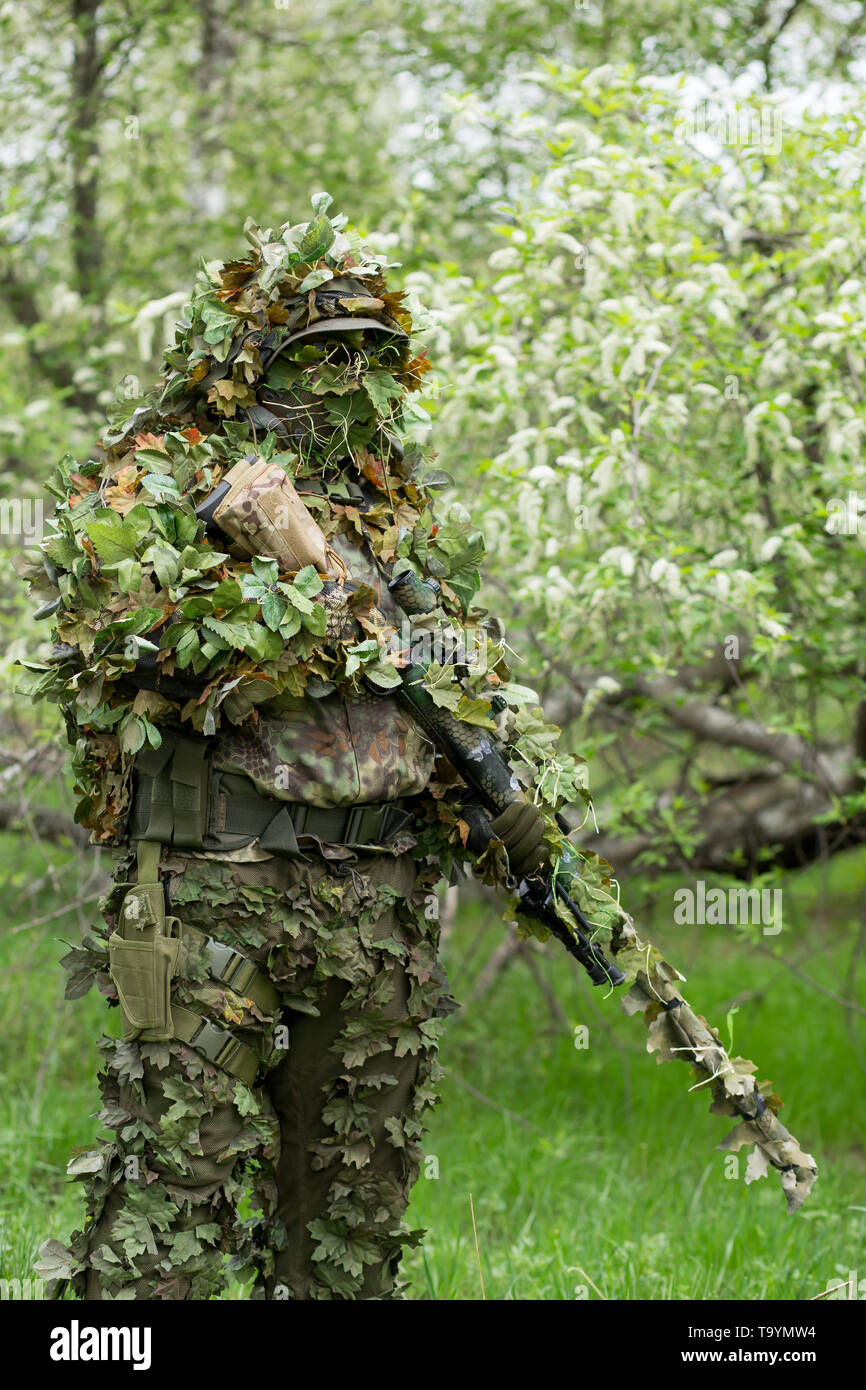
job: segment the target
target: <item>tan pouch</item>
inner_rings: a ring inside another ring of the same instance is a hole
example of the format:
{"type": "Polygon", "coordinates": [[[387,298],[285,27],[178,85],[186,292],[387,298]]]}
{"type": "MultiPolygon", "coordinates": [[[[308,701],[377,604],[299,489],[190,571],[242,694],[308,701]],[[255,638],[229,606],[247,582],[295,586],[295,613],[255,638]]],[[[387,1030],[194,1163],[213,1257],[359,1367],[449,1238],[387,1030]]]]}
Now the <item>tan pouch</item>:
{"type": "Polygon", "coordinates": [[[258,458],[240,461],[225,475],[231,489],[214,512],[214,521],[234,542],[233,551],[244,559],[257,555],[277,559],[281,572],[296,571],[311,565],[319,572],[341,580],[347,577],[347,569],[342,559],[330,545],[281,465],[258,458]]]}
{"type": "Polygon", "coordinates": [[[109,972],[117,988],[123,1019],[123,1040],[129,1041],[141,1038],[150,1041],[167,1040],[174,1036],[171,1013],[171,981],[176,969],[181,930],[179,919],[166,916],[161,885],[145,885],[131,886],[124,899],[118,928],[109,938],[109,972]]]}

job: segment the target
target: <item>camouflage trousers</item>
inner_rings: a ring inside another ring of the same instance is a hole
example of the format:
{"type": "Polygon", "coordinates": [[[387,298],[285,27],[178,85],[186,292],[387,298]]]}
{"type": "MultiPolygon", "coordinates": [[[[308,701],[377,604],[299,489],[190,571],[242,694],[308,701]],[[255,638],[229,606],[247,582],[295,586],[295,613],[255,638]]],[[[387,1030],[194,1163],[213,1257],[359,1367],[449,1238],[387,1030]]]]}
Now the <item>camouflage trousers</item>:
{"type": "MultiPolygon", "coordinates": [[[[70,1241],[68,1273],[74,1295],[87,1299],[204,1299],[220,1293],[231,1279],[251,1280],[253,1298],[384,1299],[404,1296],[396,1272],[402,1249],[421,1238],[402,1221],[418,1173],[425,1114],[437,1101],[437,1036],[452,1005],[436,956],[438,928],[435,870],[421,867],[411,854],[372,854],[335,864],[320,857],[241,864],[172,854],[160,862],[170,911],[182,921],[254,960],[277,989],[281,1008],[271,1017],[208,975],[208,959],[182,946],[171,999],[207,1017],[257,1050],[261,1063],[249,1087],[182,1042],[102,1041],[101,1122],[115,1137],[73,1157],[69,1171],[86,1183],[89,1217],[70,1241]]],[[[80,993],[89,973],[111,999],[113,991],[103,936],[92,935],[63,962],[73,973],[73,993],[80,993]]],[[[133,860],[120,861],[106,905],[107,934],[113,929],[133,860]]]]}

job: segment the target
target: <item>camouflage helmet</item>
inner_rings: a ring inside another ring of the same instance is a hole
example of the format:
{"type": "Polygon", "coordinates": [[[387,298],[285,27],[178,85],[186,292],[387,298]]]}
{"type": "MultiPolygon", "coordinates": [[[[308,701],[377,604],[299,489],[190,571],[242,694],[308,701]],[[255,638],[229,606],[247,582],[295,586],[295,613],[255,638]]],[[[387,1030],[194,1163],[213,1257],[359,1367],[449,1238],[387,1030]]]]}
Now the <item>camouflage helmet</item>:
{"type": "MultiPolygon", "coordinates": [[[[290,332],[267,360],[271,361],[293,344],[324,335],[338,335],[362,329],[386,335],[396,340],[408,340],[408,334],[395,319],[388,314],[384,304],[358,274],[358,270],[364,273],[376,266],[378,283],[384,283],[381,276],[382,260],[356,239],[355,243],[332,224],[333,237],[326,253],[332,275],[311,292],[298,292],[283,299],[283,305],[291,317],[306,310],[306,321],[290,332]],[[368,254],[371,260],[365,264],[368,254]]],[[[302,244],[313,223],[298,223],[282,227],[286,243],[302,244]]]]}
{"type": "MultiPolygon", "coordinates": [[[[360,330],[365,334],[365,351],[375,358],[392,343],[402,357],[410,334],[387,310],[385,301],[377,296],[385,281],[379,271],[372,287],[352,269],[370,270],[357,262],[357,250],[346,236],[337,230],[327,254],[331,276],[307,292],[299,291],[280,299],[290,324],[298,315],[300,321],[269,350],[262,351],[262,366],[266,373],[278,358],[300,347],[319,343],[326,354],[330,347],[360,330]]],[[[328,452],[339,430],[328,420],[326,399],[295,384],[290,393],[261,383],[256,391],[256,404],[247,411],[252,424],[271,430],[303,452],[315,446],[328,452]]],[[[289,243],[308,233],[309,224],[299,224],[282,229],[289,243]]],[[[403,454],[399,442],[389,435],[388,441],[391,451],[403,454]]],[[[410,326],[405,310],[399,310],[410,326]]]]}
{"type": "MultiPolygon", "coordinates": [[[[213,433],[222,420],[242,419],[304,449],[320,448],[330,456],[338,407],[325,398],[335,369],[357,379],[376,376],[379,420],[369,420],[372,433],[392,436],[400,407],[398,394],[416,390],[429,364],[425,354],[412,352],[412,317],[403,291],[391,289],[386,278],[393,264],[346,225],[346,218],[327,216],[328,194],[314,195],[311,221],[262,230],[249,218],[243,228],[251,249],[237,259],[202,264],[189,303],[185,306],[156,387],[130,409],[118,411],[102,443],[114,448],[163,422],[213,433]],[[396,392],[384,382],[390,376],[396,392]]],[[[363,445],[363,421],[356,417],[353,426],[353,446],[363,445]]]]}
{"type": "MultiPolygon", "coordinates": [[[[340,276],[333,278],[314,291],[315,312],[318,316],[292,332],[285,338],[267,359],[267,365],[293,344],[320,336],[340,335],[362,329],[376,332],[398,340],[408,340],[408,334],[384,312],[374,319],[369,312],[345,312],[347,303],[373,299],[363,282],[350,277],[340,276]]],[[[292,308],[306,297],[298,295],[287,301],[286,308],[292,308]]]]}

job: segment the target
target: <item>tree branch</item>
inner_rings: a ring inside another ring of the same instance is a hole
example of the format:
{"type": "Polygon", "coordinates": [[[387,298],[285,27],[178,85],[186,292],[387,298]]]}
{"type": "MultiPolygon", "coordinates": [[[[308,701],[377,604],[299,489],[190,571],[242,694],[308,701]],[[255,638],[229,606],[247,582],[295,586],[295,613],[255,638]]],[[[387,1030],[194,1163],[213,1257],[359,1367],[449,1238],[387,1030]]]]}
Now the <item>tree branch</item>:
{"type": "Polygon", "coordinates": [[[840,794],[851,789],[852,779],[846,772],[847,757],[842,761],[838,753],[828,754],[819,752],[812,743],[798,735],[772,731],[756,720],[741,718],[722,708],[690,697],[683,688],[665,679],[648,679],[637,675],[631,684],[634,692],[658,704],[664,709],[676,726],[694,733],[705,740],[728,747],[740,747],[761,755],[788,769],[797,767],[805,774],[816,778],[828,790],[840,794]]]}
{"type": "Polygon", "coordinates": [[[85,845],[88,841],[87,832],[73,822],[69,816],[62,813],[40,808],[23,809],[19,803],[9,802],[0,802],[0,831],[9,831],[27,833],[33,828],[41,838],[52,841],[69,840],[78,845],[85,845]]]}
{"type": "Polygon", "coordinates": [[[657,828],[624,840],[600,835],[582,837],[580,845],[608,860],[619,875],[625,875],[643,853],[654,851],[654,868],[716,872],[747,880],[757,871],[774,866],[792,868],[822,860],[849,847],[866,843],[866,817],[857,817],[850,820],[832,819],[833,800],[819,785],[787,775],[750,777],[725,787],[702,805],[698,826],[698,843],[685,855],[672,843],[667,847],[657,828]]]}

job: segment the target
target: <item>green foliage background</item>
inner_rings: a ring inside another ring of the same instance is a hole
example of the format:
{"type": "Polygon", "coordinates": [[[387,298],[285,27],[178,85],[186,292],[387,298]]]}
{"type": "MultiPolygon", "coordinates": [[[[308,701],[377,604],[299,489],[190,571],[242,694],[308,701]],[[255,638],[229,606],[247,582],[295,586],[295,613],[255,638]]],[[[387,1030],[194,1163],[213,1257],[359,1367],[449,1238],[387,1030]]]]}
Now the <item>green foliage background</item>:
{"type": "MultiPolygon", "coordinates": [[[[236,253],[246,215],[267,226],[307,216],[311,193],[326,187],[357,227],[403,263],[403,280],[431,309],[423,333],[436,369],[412,428],[428,437],[488,540],[485,600],[507,620],[520,680],[537,683],[571,750],[585,757],[605,847],[631,877],[623,889],[630,911],[690,978],[690,998],[716,1023],[736,1006],[737,1043],[779,1087],[786,1121],[822,1166],[820,1183],[804,1211],[788,1219],[776,1187],[726,1180],[720,1128],[673,1067],[657,1071],[632,1023],[598,1000],[557,954],[520,953],[452,1024],[442,1054],[451,1074],[429,1144],[440,1174],[418,1183],[412,1216],[431,1230],[426,1255],[413,1257],[417,1296],[450,1299],[480,1295],[467,1198],[472,1191],[488,1297],[810,1298],[863,1264],[863,880],[862,535],[832,527],[835,503],[862,489],[866,389],[863,161],[859,92],[866,7],[852,3],[702,5],[672,0],[637,14],[630,4],[513,0],[310,2],[40,0],[0,9],[4,70],[0,172],[0,586],[2,593],[0,868],[4,892],[0,1018],[3,1172],[0,1275],[26,1277],[36,1244],[75,1225],[77,1192],[62,1177],[69,1147],[92,1137],[94,1039],[106,1022],[100,999],[61,1003],[60,941],[85,931],[105,867],[74,836],[56,724],[14,695],[13,662],[45,640],[9,564],[55,457],[88,449],[114,399],[148,385],[197,261],[236,253]],[[702,877],[724,885],[752,872],[785,895],[781,934],[672,925],[673,891],[702,877]],[[588,1052],[571,1043],[578,1022],[590,1025],[588,1052]],[[719,665],[732,636],[740,656],[719,665]]],[[[495,903],[463,893],[445,951],[458,996],[470,1001],[506,932],[495,903]]]]}

